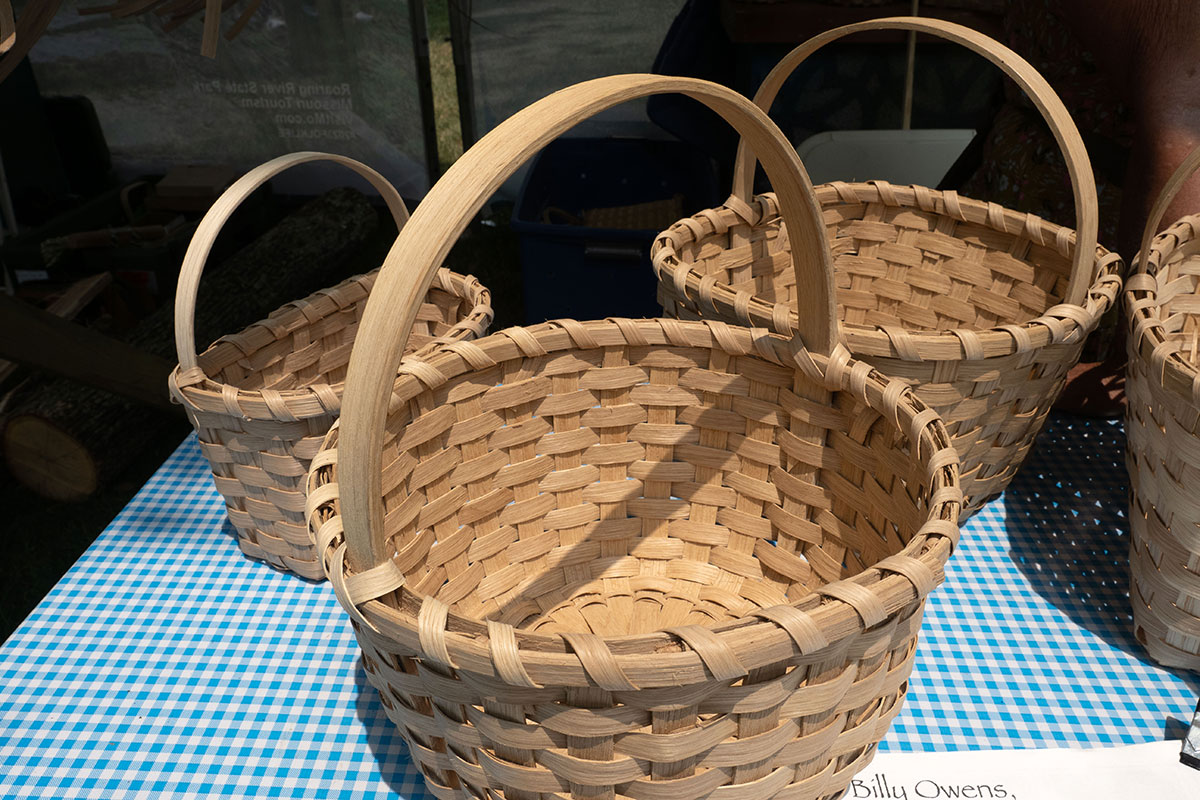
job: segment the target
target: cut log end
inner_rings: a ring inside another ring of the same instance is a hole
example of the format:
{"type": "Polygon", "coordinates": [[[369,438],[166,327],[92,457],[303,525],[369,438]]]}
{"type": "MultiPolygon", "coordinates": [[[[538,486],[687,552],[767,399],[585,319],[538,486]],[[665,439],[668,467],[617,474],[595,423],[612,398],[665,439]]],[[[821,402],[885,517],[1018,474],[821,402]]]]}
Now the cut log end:
{"type": "Polygon", "coordinates": [[[3,438],[7,466],[14,479],[44,497],[64,501],[79,501],[88,497],[96,490],[99,480],[99,470],[88,449],[77,438],[48,420],[32,415],[19,415],[10,419],[4,427],[3,438]]]}
{"type": "MultiPolygon", "coordinates": [[[[44,497],[60,500],[80,500],[122,473],[132,460],[171,429],[172,418],[149,405],[141,404],[103,389],[64,376],[46,380],[26,394],[14,408],[0,440],[13,478],[44,497]]],[[[332,284],[363,268],[352,269],[352,259],[376,229],[379,215],[362,194],[349,188],[331,191],[290,214],[205,277],[195,321],[198,341],[209,342],[221,335],[243,329],[282,304],[332,284]]],[[[125,336],[126,344],[167,362],[156,376],[149,370],[142,399],[166,396],[166,373],[175,358],[172,304],[164,304],[125,336]]],[[[118,374],[112,359],[92,356],[75,375],[77,379],[94,367],[109,376],[118,374]]],[[[12,336],[29,336],[29,329],[10,324],[12,336]]]]}

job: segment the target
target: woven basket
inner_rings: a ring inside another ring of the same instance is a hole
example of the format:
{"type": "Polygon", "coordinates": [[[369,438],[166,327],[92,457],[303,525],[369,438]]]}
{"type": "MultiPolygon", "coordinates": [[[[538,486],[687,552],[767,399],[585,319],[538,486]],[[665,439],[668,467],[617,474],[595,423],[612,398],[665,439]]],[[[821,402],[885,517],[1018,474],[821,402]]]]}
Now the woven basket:
{"type": "MultiPolygon", "coordinates": [[[[376,274],[361,275],[287,305],[239,333],[222,337],[197,358],[193,330],[195,299],[205,260],[223,224],[243,200],[278,172],[308,161],[328,160],[345,165],[371,182],[380,192],[400,227],[408,216],[401,197],[381,175],[352,159],[317,153],[295,153],[264,163],[233,184],[215,203],[199,225],[184,260],[177,287],[175,333],[179,365],[169,378],[171,395],[184,405],[225,502],[243,553],[310,579],[325,577],[307,531],[305,516],[305,479],[309,463],[339,412],[344,377],[354,337],[376,274]]],[[[422,303],[410,345],[413,350],[483,335],[492,318],[489,293],[477,280],[442,270],[422,303]]]]}
{"type": "MultiPolygon", "coordinates": [[[[995,62],[1029,94],[1050,124],[1064,152],[1074,184],[1079,234],[1030,215],[919,186],[899,187],[884,182],[831,184],[816,188],[837,273],[838,307],[843,339],[854,356],[909,384],[943,419],[960,456],[966,516],[1004,489],[1025,459],[1085,340],[1120,291],[1120,257],[1096,246],[1097,204],[1094,180],[1082,140],[1063,105],[1043,79],[1019,56],[983,35],[949,22],[918,18],[889,18],[845,26],[816,37],[791,52],[766,78],[754,101],[767,110],[787,76],[812,53],[832,41],[860,31],[893,28],[930,33],[964,45],[995,62]]],[[[794,331],[796,286],[788,266],[793,248],[770,195],[752,198],[753,152],[743,144],[736,164],[734,194],[722,208],[706,211],[667,230],[651,251],[665,315],[685,319],[705,318],[768,328],[789,336],[794,331]]]]}
{"type": "Polygon", "coordinates": [[[835,344],[830,263],[820,258],[796,265],[825,297],[822,314],[803,318],[812,352],[783,337],[712,322],[657,320],[555,321],[453,345],[426,360],[399,362],[414,306],[451,243],[486,198],[531,154],[581,119],[628,99],[673,90],[703,101],[757,145],[795,230],[819,233],[820,222],[795,153],[764,114],[733,91],[700,80],[617,75],[570,87],[519,112],[474,146],[428,195],[396,243],[407,261],[385,265],[350,363],[345,413],[310,472],[310,523],[337,596],[352,618],[369,676],[433,794],[440,798],[812,798],[836,796],[871,758],[906,692],[924,599],[939,581],[954,543],[961,500],[953,451],[940,421],[898,382],[888,380],[835,344]]]}
{"type": "Polygon", "coordinates": [[[1200,494],[1200,312],[1200,216],[1187,216],[1153,239],[1170,201],[1200,164],[1200,148],[1177,169],[1151,211],[1135,268],[1126,285],[1125,301],[1129,319],[1126,428],[1128,437],[1127,460],[1131,491],[1130,538],[1131,596],[1136,636],[1155,660],[1166,666],[1200,671],[1200,494]]]}

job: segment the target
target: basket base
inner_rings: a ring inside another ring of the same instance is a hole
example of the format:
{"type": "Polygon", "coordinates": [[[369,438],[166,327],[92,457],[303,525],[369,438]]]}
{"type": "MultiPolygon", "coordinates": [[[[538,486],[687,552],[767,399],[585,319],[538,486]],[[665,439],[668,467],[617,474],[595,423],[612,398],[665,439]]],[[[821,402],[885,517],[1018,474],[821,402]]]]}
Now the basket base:
{"type": "MultiPolygon", "coordinates": [[[[323,581],[326,577],[319,561],[308,561],[270,552],[239,529],[235,529],[236,533],[235,538],[242,553],[251,559],[262,562],[278,570],[314,581],[323,581]]],[[[265,535],[260,531],[254,532],[260,536],[265,535]]]]}
{"type": "MultiPolygon", "coordinates": [[[[1154,505],[1137,493],[1137,474],[1131,465],[1135,488],[1131,495],[1130,568],[1130,599],[1133,615],[1135,637],[1155,662],[1162,666],[1200,672],[1200,575],[1189,568],[1189,554],[1172,535],[1168,526],[1162,522],[1154,505]]],[[[1185,524],[1182,513],[1174,515],[1174,522],[1181,527],[1185,524]]]]}
{"type": "Polygon", "coordinates": [[[1137,614],[1135,614],[1135,637],[1155,663],[1163,667],[1200,672],[1200,655],[1188,653],[1173,647],[1148,632],[1146,627],[1136,621],[1137,614]]]}
{"type": "Polygon", "coordinates": [[[428,659],[380,634],[376,625],[387,626],[396,612],[377,605],[364,609],[365,624],[353,622],[367,680],[378,692],[385,711],[406,744],[429,793],[441,800],[523,800],[528,797],[693,800],[721,796],[800,800],[834,800],[866,766],[901,708],[908,689],[924,603],[864,633],[849,647],[824,652],[827,658],[782,662],[738,680],[695,685],[681,695],[675,688],[612,693],[590,688],[557,686],[514,687],[428,659]],[[586,754],[603,754],[601,772],[586,754]],[[575,779],[585,768],[594,779],[586,784],[575,779]],[[674,756],[669,744],[685,755],[674,756]],[[724,738],[708,738],[724,730],[724,738]]]}
{"type": "Polygon", "coordinates": [[[1173,629],[1143,600],[1135,579],[1131,594],[1133,605],[1134,631],[1135,637],[1155,663],[1163,667],[1200,672],[1200,652],[1188,649],[1183,649],[1177,644],[1187,645],[1195,640],[1173,629]],[[1172,643],[1173,638],[1179,644],[1172,643]]]}

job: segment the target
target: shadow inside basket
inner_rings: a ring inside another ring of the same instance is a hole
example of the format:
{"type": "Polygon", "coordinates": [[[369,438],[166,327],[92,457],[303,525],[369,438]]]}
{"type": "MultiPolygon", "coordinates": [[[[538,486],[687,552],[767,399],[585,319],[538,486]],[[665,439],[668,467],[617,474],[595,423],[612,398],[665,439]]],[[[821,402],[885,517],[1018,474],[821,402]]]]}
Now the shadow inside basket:
{"type": "MultiPolygon", "coordinates": [[[[674,323],[676,341],[652,345],[640,330],[621,346],[577,345],[573,340],[623,336],[620,322],[559,323],[507,332],[514,342],[543,337],[548,349],[526,353],[498,334],[469,347],[478,366],[431,385],[403,379],[387,423],[395,438],[384,443],[384,536],[396,553],[393,563],[406,578],[401,603],[432,597],[462,619],[500,623],[541,635],[584,633],[605,637],[635,636],[680,627],[712,627],[753,616],[761,610],[802,602],[810,611],[829,597],[849,598],[869,628],[887,616],[865,586],[840,586],[888,559],[888,569],[929,590],[936,581],[936,563],[948,553],[945,532],[922,533],[931,516],[947,513],[955,477],[939,464],[953,459],[947,443],[915,445],[903,420],[928,417],[914,401],[891,398],[892,388],[873,372],[874,400],[866,388],[831,392],[788,364],[784,339],[743,344],[722,326],[716,340],[702,323],[674,323]],[[491,362],[488,346],[504,357],[491,362]]],[[[883,572],[873,572],[863,584],[881,581],[883,572]]]]}
{"type": "MultiPolygon", "coordinates": [[[[907,449],[905,438],[881,415],[843,434],[830,434],[830,456],[843,464],[823,487],[822,472],[809,470],[807,487],[778,467],[778,445],[749,439],[717,449],[706,426],[672,423],[672,460],[652,462],[646,457],[655,445],[630,440],[622,429],[622,442],[589,444],[556,464],[553,456],[509,452],[493,486],[506,482],[505,472],[517,474],[530,489],[525,496],[499,493],[504,503],[495,510],[481,505],[489,523],[476,526],[470,501],[463,507],[456,531],[434,537],[421,569],[410,578],[418,591],[446,598],[452,610],[470,618],[491,620],[545,635],[584,632],[614,637],[644,634],[680,626],[713,626],[750,616],[758,609],[794,603],[831,583],[847,579],[902,551],[925,520],[928,492],[921,471],[896,467],[901,459],[866,459],[874,468],[860,468],[865,454],[907,449]],[[821,522],[786,514],[800,506],[793,495],[802,492],[813,503],[828,506],[811,513],[821,522]],[[541,485],[533,492],[528,476],[544,474],[541,485]]],[[[496,430],[495,437],[554,439],[553,422],[536,415],[496,430]]],[[[629,414],[635,425],[645,425],[646,411],[625,404],[612,414],[629,414]]],[[[412,544],[431,531],[414,528],[399,541],[412,544]]],[[[587,411],[609,413],[614,409],[595,406],[587,411]]],[[[860,411],[845,403],[848,418],[860,411]]]]}

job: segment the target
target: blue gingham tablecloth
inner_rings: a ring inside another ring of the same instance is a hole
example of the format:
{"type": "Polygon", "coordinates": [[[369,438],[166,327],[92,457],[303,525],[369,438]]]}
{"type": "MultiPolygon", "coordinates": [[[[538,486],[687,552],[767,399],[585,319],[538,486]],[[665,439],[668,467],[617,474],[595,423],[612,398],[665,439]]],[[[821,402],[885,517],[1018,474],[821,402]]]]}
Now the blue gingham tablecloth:
{"type": "MultiPolygon", "coordinates": [[[[421,782],[360,668],[357,645],[328,585],[304,582],[241,557],[195,440],[188,438],[0,649],[0,797],[136,798],[215,797],[425,798],[421,782]]],[[[1129,631],[1124,435],[1119,424],[1057,417],[1042,434],[1037,451],[1008,492],[970,520],[942,585],[927,606],[910,694],[880,749],[894,751],[1121,745],[1179,737],[1200,689],[1199,677],[1150,665],[1129,631]]]]}

